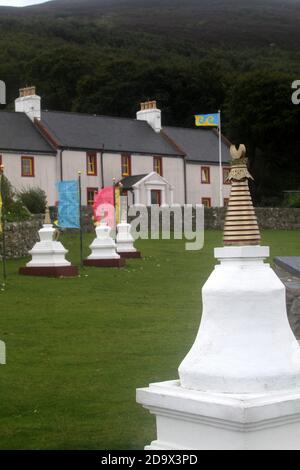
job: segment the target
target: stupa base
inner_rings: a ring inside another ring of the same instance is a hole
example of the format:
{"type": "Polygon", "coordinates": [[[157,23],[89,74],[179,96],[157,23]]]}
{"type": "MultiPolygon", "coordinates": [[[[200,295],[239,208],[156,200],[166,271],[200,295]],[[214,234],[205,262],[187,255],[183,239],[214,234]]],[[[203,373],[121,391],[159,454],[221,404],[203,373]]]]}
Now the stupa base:
{"type": "Polygon", "coordinates": [[[118,252],[118,254],[122,257],[120,258],[130,259],[134,259],[141,258],[141,252],[139,251],[130,251],[126,252],[118,252]]]}
{"type": "Polygon", "coordinates": [[[233,395],[204,392],[183,389],[178,381],[170,381],[161,383],[151,384],[148,389],[137,389],[137,401],[156,416],[157,432],[157,439],[144,449],[150,450],[300,450],[300,390],[295,392],[286,391],[274,393],[233,395]]]}
{"type": "Polygon", "coordinates": [[[74,266],[56,266],[58,267],[52,266],[54,267],[21,267],[19,270],[19,274],[28,276],[49,277],[59,278],[62,277],[75,277],[79,275],[78,267],[74,266]]]}
{"type": "Polygon", "coordinates": [[[119,258],[115,258],[117,259],[87,259],[83,261],[84,266],[95,267],[112,267],[119,268],[124,267],[126,263],[125,259],[119,258]]]}

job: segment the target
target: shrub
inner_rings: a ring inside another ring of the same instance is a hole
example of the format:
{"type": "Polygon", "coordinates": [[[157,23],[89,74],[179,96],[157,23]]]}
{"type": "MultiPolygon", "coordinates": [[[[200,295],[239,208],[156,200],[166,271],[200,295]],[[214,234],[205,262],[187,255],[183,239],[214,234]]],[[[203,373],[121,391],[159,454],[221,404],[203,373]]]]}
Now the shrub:
{"type": "Polygon", "coordinates": [[[300,208],[300,191],[294,191],[296,192],[291,191],[285,193],[284,204],[285,207],[294,208],[300,208]]]}
{"type": "Polygon", "coordinates": [[[33,188],[24,189],[18,193],[18,198],[22,205],[26,207],[31,214],[44,214],[46,209],[47,201],[46,193],[40,188],[37,187],[33,188]]]}
{"type": "Polygon", "coordinates": [[[3,205],[5,217],[5,220],[9,222],[28,220],[30,218],[30,214],[26,207],[24,207],[21,201],[17,197],[11,184],[7,178],[4,175],[2,178],[2,187],[3,205]]]}

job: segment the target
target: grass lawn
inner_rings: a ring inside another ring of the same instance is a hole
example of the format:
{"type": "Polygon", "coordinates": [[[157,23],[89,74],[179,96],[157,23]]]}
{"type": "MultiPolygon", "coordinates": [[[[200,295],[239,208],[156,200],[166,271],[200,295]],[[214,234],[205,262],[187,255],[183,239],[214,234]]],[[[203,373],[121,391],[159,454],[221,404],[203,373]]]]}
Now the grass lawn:
{"type": "MultiPolygon", "coordinates": [[[[144,260],[131,260],[123,270],[86,268],[77,279],[54,279],[22,277],[17,274],[18,267],[24,264],[26,260],[8,262],[8,282],[5,290],[0,292],[1,309],[0,320],[0,339],[6,342],[8,364],[0,367],[0,449],[140,449],[155,438],[155,419],[135,402],[135,389],[156,381],[176,379],[178,366],[193,342],[198,328],[201,308],[200,290],[214,265],[213,248],[221,245],[221,232],[207,230],[205,248],[199,252],[185,252],[183,241],[139,241],[137,245],[143,252],[144,260]]],[[[300,255],[300,232],[266,231],[263,235],[263,243],[271,246],[271,255],[300,255]]],[[[78,236],[70,235],[62,237],[65,246],[70,249],[69,259],[78,264],[78,236]]],[[[85,236],[86,255],[92,235],[85,236]]]]}

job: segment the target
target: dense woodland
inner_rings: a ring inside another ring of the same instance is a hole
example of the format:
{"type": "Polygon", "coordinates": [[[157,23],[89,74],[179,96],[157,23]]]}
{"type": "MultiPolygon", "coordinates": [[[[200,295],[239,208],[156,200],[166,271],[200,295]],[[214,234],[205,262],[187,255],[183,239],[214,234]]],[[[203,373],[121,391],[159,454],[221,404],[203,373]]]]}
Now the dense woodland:
{"type": "Polygon", "coordinates": [[[20,9],[0,7],[0,79],[5,80],[8,88],[8,109],[12,109],[19,86],[36,85],[45,109],[52,109],[134,117],[141,100],[156,99],[163,112],[164,124],[193,127],[195,113],[215,112],[222,108],[225,133],[233,142],[247,144],[251,169],[257,181],[253,190],[257,204],[277,205],[282,202],[283,190],[300,189],[300,107],[291,103],[291,83],[300,77],[300,2],[296,0],[158,0],[54,0],[48,4],[20,9]]]}

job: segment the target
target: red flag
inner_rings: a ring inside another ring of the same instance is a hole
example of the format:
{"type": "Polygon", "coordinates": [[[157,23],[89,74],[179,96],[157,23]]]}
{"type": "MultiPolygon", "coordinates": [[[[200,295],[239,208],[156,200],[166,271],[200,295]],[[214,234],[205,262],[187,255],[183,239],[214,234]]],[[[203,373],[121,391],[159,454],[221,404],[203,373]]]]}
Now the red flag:
{"type": "Polygon", "coordinates": [[[94,209],[94,218],[95,222],[99,222],[103,217],[104,212],[104,217],[109,227],[114,227],[115,218],[114,215],[114,188],[111,186],[102,189],[98,191],[94,198],[93,211],[94,209]]]}

